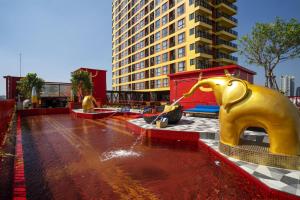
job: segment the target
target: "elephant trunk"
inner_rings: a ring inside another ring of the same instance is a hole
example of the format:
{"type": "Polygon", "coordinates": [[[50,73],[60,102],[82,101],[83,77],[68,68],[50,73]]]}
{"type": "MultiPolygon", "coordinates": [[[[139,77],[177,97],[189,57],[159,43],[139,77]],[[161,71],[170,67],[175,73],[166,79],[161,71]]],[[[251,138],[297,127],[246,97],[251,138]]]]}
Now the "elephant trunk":
{"type": "Polygon", "coordinates": [[[183,96],[186,98],[186,97],[190,97],[197,89],[202,87],[203,86],[210,86],[208,87],[212,88],[211,86],[211,82],[206,79],[202,80],[199,80],[189,91],[189,92],[184,94],[183,96]]]}

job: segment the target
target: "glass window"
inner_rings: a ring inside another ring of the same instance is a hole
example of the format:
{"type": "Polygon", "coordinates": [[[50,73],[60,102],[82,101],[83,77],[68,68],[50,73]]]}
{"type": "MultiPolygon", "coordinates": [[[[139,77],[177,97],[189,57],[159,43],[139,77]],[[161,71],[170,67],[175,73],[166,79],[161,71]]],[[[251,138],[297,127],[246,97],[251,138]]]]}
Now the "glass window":
{"type": "Polygon", "coordinates": [[[155,10],[155,17],[159,17],[160,15],[160,9],[159,8],[155,10]]]}
{"type": "Polygon", "coordinates": [[[162,25],[164,25],[168,23],[168,19],[166,14],[162,19],[162,25]]]}
{"type": "Polygon", "coordinates": [[[178,72],[184,71],[185,69],[185,61],[181,61],[183,62],[179,62],[178,65],[178,72]]]}
{"type": "Polygon", "coordinates": [[[161,68],[159,67],[160,68],[156,68],[155,71],[155,76],[160,76],[161,74],[161,68]]]}
{"type": "Polygon", "coordinates": [[[155,5],[158,6],[156,5],[160,4],[160,0],[155,0],[155,5]]]}
{"type": "Polygon", "coordinates": [[[160,39],[160,32],[157,32],[155,35],[155,39],[156,41],[160,39]]]}
{"type": "Polygon", "coordinates": [[[188,34],[193,35],[195,31],[195,29],[193,28],[191,28],[189,32],[191,32],[188,34]]]}
{"type": "Polygon", "coordinates": [[[177,16],[181,16],[180,15],[184,14],[185,10],[184,8],[184,4],[183,4],[177,8],[177,16]]]}
{"type": "Polygon", "coordinates": [[[184,32],[178,35],[178,44],[183,43],[185,40],[185,36],[184,32]]]}
{"type": "Polygon", "coordinates": [[[162,13],[166,12],[168,9],[168,3],[164,3],[162,6],[162,13]]]}
{"type": "Polygon", "coordinates": [[[185,24],[185,23],[184,19],[182,19],[178,21],[177,24],[177,28],[180,29],[184,28],[185,24]]]}
{"type": "Polygon", "coordinates": [[[158,29],[160,26],[160,20],[157,20],[155,23],[155,29],[158,29]]]}
{"type": "Polygon", "coordinates": [[[183,47],[181,48],[179,48],[178,51],[178,58],[184,57],[185,55],[185,48],[183,47]]]}
{"type": "Polygon", "coordinates": [[[162,73],[164,74],[168,74],[168,66],[163,66],[162,69],[162,73]]]}
{"type": "Polygon", "coordinates": [[[162,42],[162,48],[163,50],[168,48],[168,41],[166,40],[162,42]]]}
{"type": "Polygon", "coordinates": [[[155,58],[156,64],[159,64],[161,61],[161,57],[160,56],[156,56],[155,58]]]}
{"type": "Polygon", "coordinates": [[[195,65],[195,59],[190,59],[190,65],[195,65]]]}
{"type": "Polygon", "coordinates": [[[164,53],[162,56],[162,60],[163,62],[167,62],[168,60],[168,53],[164,53]]]}
{"type": "Polygon", "coordinates": [[[155,47],[155,51],[158,52],[160,51],[160,44],[156,44],[155,47]]]}
{"type": "Polygon", "coordinates": [[[164,28],[162,31],[162,37],[166,37],[168,35],[168,31],[167,28],[164,28]]]}
{"type": "Polygon", "coordinates": [[[163,87],[168,87],[169,86],[169,82],[168,78],[164,78],[166,79],[163,79],[163,87]]]}
{"type": "Polygon", "coordinates": [[[193,43],[194,44],[190,44],[190,50],[194,50],[195,48],[195,44],[193,43]]]}
{"type": "Polygon", "coordinates": [[[161,80],[155,80],[155,88],[160,88],[161,86],[161,80]]]}

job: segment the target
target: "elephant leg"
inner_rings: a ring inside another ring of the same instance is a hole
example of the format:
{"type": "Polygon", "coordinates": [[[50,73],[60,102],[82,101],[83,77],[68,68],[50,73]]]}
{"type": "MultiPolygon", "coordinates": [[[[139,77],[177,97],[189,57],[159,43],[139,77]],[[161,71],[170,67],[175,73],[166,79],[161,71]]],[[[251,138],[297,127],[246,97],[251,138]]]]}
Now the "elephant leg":
{"type": "Polygon", "coordinates": [[[294,155],[300,155],[300,143],[298,138],[297,137],[297,131],[290,128],[289,127],[291,126],[285,126],[283,125],[284,128],[278,128],[268,129],[267,133],[268,132],[270,144],[270,152],[275,154],[294,155]]]}
{"type": "Polygon", "coordinates": [[[224,144],[231,146],[237,146],[239,143],[240,136],[243,131],[243,127],[241,127],[234,123],[229,121],[222,121],[220,125],[220,141],[224,144]]]}

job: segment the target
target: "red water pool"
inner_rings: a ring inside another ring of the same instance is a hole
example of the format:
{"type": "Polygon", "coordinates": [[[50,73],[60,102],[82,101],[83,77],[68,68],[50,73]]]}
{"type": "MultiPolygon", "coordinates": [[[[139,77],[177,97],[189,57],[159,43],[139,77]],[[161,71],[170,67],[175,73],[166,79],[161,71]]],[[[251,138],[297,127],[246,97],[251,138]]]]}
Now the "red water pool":
{"type": "Polygon", "coordinates": [[[138,136],[132,133],[127,127],[125,118],[121,116],[95,120],[74,118],[69,115],[50,115],[48,116],[34,116],[23,118],[22,123],[23,142],[27,195],[29,199],[181,199],[270,199],[261,188],[251,183],[230,166],[221,161],[217,166],[218,161],[216,156],[199,147],[197,142],[190,141],[186,142],[154,139],[145,138],[132,149],[141,155],[139,156],[116,158],[102,162],[103,153],[116,150],[129,150],[138,136]]]}

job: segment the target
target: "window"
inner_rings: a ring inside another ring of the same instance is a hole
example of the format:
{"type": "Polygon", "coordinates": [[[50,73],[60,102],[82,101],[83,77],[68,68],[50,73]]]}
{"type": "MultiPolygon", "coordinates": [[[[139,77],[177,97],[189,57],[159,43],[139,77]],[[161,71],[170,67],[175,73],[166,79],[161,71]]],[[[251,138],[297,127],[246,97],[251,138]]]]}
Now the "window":
{"type": "Polygon", "coordinates": [[[159,64],[161,61],[161,57],[160,56],[156,56],[155,59],[156,64],[159,64]]]}
{"type": "Polygon", "coordinates": [[[166,40],[162,42],[162,49],[164,49],[162,50],[167,49],[168,45],[168,41],[166,40]]]}
{"type": "Polygon", "coordinates": [[[190,59],[190,65],[195,65],[195,59],[190,59]]]}
{"type": "Polygon", "coordinates": [[[168,35],[168,31],[167,28],[164,28],[162,31],[162,37],[166,37],[168,35]]]}
{"type": "Polygon", "coordinates": [[[168,87],[169,85],[168,81],[169,83],[168,78],[164,78],[166,79],[163,79],[163,87],[168,87]]]}
{"type": "Polygon", "coordinates": [[[183,47],[181,48],[179,48],[178,51],[178,58],[184,57],[185,55],[185,48],[183,47]]]}
{"type": "Polygon", "coordinates": [[[158,29],[160,26],[160,20],[157,20],[155,23],[155,29],[158,29]]]}
{"type": "Polygon", "coordinates": [[[184,19],[182,19],[177,22],[177,26],[178,30],[184,28],[185,24],[185,23],[184,19]]]}
{"type": "Polygon", "coordinates": [[[190,49],[191,51],[195,49],[195,44],[193,43],[194,44],[190,44],[190,49]]]}
{"type": "Polygon", "coordinates": [[[163,62],[167,62],[168,60],[168,53],[164,53],[162,56],[162,60],[163,62]]]}
{"type": "Polygon", "coordinates": [[[184,71],[185,69],[185,61],[181,61],[183,62],[179,62],[178,65],[178,72],[184,71]]]}
{"type": "Polygon", "coordinates": [[[168,23],[168,19],[166,14],[162,19],[162,25],[164,25],[168,23]]]}
{"type": "Polygon", "coordinates": [[[157,32],[155,35],[155,39],[156,41],[160,39],[160,32],[157,32]]]}
{"type": "Polygon", "coordinates": [[[168,9],[168,3],[164,3],[162,6],[162,13],[166,12],[168,9]]]}
{"type": "Polygon", "coordinates": [[[184,32],[178,35],[178,44],[183,43],[185,39],[185,37],[184,32]]]}
{"type": "Polygon", "coordinates": [[[189,19],[190,21],[193,20],[195,15],[193,14],[195,13],[193,13],[189,15],[189,19]]]}
{"type": "Polygon", "coordinates": [[[155,17],[159,17],[160,15],[160,9],[159,8],[155,10],[155,17]]]}
{"type": "Polygon", "coordinates": [[[168,74],[168,66],[163,66],[162,69],[162,74],[168,74]]]}
{"type": "Polygon", "coordinates": [[[156,6],[160,4],[160,0],[155,0],[155,4],[156,6]]]}
{"type": "Polygon", "coordinates": [[[161,74],[161,68],[159,67],[160,68],[156,68],[155,71],[155,76],[160,76],[161,74]]]}
{"type": "Polygon", "coordinates": [[[195,29],[193,28],[192,29],[191,28],[189,32],[191,32],[188,34],[193,35],[195,31],[195,29]]]}
{"type": "Polygon", "coordinates": [[[194,4],[194,0],[189,0],[189,5],[190,5],[194,4]]]}
{"type": "Polygon", "coordinates": [[[158,45],[155,45],[155,51],[158,52],[160,51],[160,44],[156,44],[158,45]]]}
{"type": "Polygon", "coordinates": [[[161,86],[161,80],[155,80],[155,88],[160,88],[161,86]]]}
{"type": "Polygon", "coordinates": [[[180,15],[184,14],[185,10],[184,8],[184,4],[183,4],[177,8],[177,16],[181,16],[180,15]]]}

